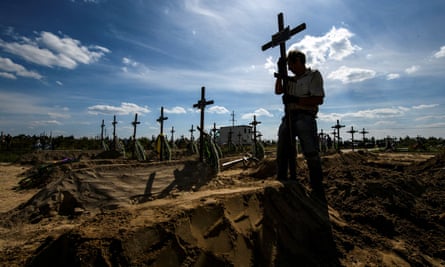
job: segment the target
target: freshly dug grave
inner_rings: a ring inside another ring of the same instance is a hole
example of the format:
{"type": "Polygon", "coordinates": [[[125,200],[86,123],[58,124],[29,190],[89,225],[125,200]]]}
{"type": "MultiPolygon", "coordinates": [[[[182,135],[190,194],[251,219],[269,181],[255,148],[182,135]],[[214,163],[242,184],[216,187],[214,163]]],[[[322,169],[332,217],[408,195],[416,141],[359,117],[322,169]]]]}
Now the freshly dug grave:
{"type": "Polygon", "coordinates": [[[141,163],[118,160],[101,160],[86,156],[77,161],[58,166],[45,178],[46,184],[40,189],[17,189],[17,183],[24,178],[17,173],[30,174],[29,167],[21,165],[1,165],[1,179],[6,181],[0,191],[2,201],[22,201],[16,208],[2,210],[0,233],[0,257],[4,266],[279,266],[443,266],[445,262],[445,193],[445,163],[443,155],[381,154],[361,152],[323,156],[327,205],[311,194],[307,187],[307,169],[303,161],[299,159],[299,182],[279,182],[275,180],[275,166],[273,157],[266,158],[255,167],[234,166],[214,175],[206,166],[195,161],[174,161],[166,163],[141,163]]]}

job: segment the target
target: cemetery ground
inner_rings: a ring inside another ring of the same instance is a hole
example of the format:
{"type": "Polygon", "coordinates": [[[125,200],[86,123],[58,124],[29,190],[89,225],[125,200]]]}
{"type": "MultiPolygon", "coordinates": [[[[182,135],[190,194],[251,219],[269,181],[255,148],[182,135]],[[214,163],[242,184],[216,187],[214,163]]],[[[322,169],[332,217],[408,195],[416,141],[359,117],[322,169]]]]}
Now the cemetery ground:
{"type": "MultiPolygon", "coordinates": [[[[1,163],[0,171],[0,266],[445,266],[445,154],[371,152],[359,150],[352,152],[323,155],[323,167],[327,206],[311,195],[307,182],[308,173],[303,158],[298,158],[298,182],[290,181],[280,182],[275,179],[275,154],[267,150],[265,159],[256,164],[238,163],[215,174],[194,156],[163,162],[141,162],[117,158],[113,159],[97,158],[98,151],[43,151],[24,155],[17,163],[1,163]],[[67,158],[76,159],[41,170],[42,164],[60,161],[67,158]],[[36,182],[32,183],[25,177],[34,177],[36,182]]],[[[222,161],[234,160],[237,156],[222,161]]]]}

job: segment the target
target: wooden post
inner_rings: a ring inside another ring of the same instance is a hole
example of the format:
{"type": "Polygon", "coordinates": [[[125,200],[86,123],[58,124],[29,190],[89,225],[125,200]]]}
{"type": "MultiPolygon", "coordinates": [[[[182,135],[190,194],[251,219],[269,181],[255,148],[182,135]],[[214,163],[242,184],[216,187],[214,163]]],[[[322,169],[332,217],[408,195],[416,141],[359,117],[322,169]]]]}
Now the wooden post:
{"type": "Polygon", "coordinates": [[[216,131],[217,133],[216,123],[214,123],[214,125],[212,129],[213,135],[213,140],[216,144],[216,131]]]}
{"type": "Polygon", "coordinates": [[[354,133],[358,132],[358,131],[353,129],[353,126],[350,127],[352,128],[348,131],[346,131],[352,135],[351,141],[352,143],[352,151],[354,151],[354,133]]]}
{"type": "Polygon", "coordinates": [[[136,112],[135,117],[135,118],[133,122],[132,121],[133,128],[134,126],[133,137],[132,135],[133,141],[133,157],[135,156],[136,144],[136,129],[138,124],[140,124],[140,123],[137,119],[138,115],[136,112]]]}
{"type": "Polygon", "coordinates": [[[161,107],[161,114],[159,118],[157,120],[160,124],[160,155],[160,161],[164,160],[163,159],[163,153],[164,153],[163,149],[163,145],[165,141],[163,133],[163,122],[168,119],[168,117],[164,117],[164,109],[165,108],[161,107]]]}
{"type": "Polygon", "coordinates": [[[256,120],[256,115],[254,115],[254,119],[253,122],[249,123],[252,125],[253,125],[253,140],[255,144],[257,140],[256,141],[257,136],[256,131],[256,125],[261,124],[261,122],[257,121],[256,120]]]}
{"type": "Polygon", "coordinates": [[[363,147],[364,145],[366,148],[365,142],[365,138],[366,140],[365,135],[370,132],[364,130],[366,129],[364,128],[363,127],[362,131],[361,131],[358,133],[362,134],[363,138],[363,147]]]}
{"type": "Polygon", "coordinates": [[[101,144],[104,140],[104,129],[105,127],[104,120],[102,120],[101,129],[101,144]]]}
{"type": "Polygon", "coordinates": [[[191,132],[190,139],[192,143],[194,140],[193,132],[195,131],[194,127],[193,126],[192,124],[191,129],[189,129],[190,134],[191,132]]]}
{"type": "Polygon", "coordinates": [[[113,122],[112,121],[113,129],[113,150],[116,150],[116,145],[117,143],[116,140],[117,142],[116,137],[116,125],[118,122],[116,120],[116,115],[114,115],[113,122]]]}
{"type": "MultiPolygon", "coordinates": [[[[200,118],[200,131],[204,131],[204,111],[206,106],[214,103],[214,100],[206,101],[205,96],[205,89],[204,85],[201,89],[201,98],[197,103],[192,106],[195,108],[201,109],[200,110],[201,115],[200,118]]],[[[203,132],[201,132],[200,135],[200,148],[199,146],[200,161],[203,162],[204,140],[203,132]]]]}
{"type": "MultiPolygon", "coordinates": [[[[334,134],[336,135],[337,139],[337,146],[336,150],[339,151],[340,139],[340,128],[342,128],[346,126],[344,125],[340,125],[339,121],[338,119],[336,125],[335,125],[330,128],[334,128],[335,130],[334,129],[334,134]]],[[[335,136],[334,137],[335,140],[335,136]]]]}
{"type": "Polygon", "coordinates": [[[174,140],[174,133],[175,131],[173,125],[170,132],[171,132],[171,142],[173,146],[174,140]]]}

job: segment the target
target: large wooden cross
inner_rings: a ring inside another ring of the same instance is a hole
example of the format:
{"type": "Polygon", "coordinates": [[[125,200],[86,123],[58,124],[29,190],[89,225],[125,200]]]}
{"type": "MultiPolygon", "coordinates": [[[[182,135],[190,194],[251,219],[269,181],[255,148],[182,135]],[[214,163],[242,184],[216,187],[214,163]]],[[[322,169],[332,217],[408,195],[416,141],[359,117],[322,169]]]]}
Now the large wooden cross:
{"type": "Polygon", "coordinates": [[[113,122],[112,121],[113,129],[113,150],[116,150],[116,141],[117,143],[116,136],[116,125],[118,122],[116,120],[116,115],[114,115],[113,122]]]}
{"type": "Polygon", "coordinates": [[[160,125],[160,134],[163,135],[163,127],[164,123],[163,122],[168,119],[168,117],[164,117],[164,109],[165,108],[161,107],[161,113],[160,117],[157,120],[158,123],[159,121],[160,125]]]}
{"type": "Polygon", "coordinates": [[[255,144],[257,140],[257,136],[256,125],[261,124],[262,123],[256,120],[256,115],[254,115],[254,119],[253,120],[250,124],[251,125],[253,125],[253,140],[255,144]]]}
{"type": "MultiPolygon", "coordinates": [[[[204,85],[201,89],[201,98],[197,103],[192,106],[195,108],[201,109],[200,110],[200,115],[201,113],[200,120],[200,131],[204,131],[204,111],[206,106],[212,104],[214,104],[214,100],[206,101],[205,96],[205,89],[204,85]]],[[[200,137],[200,145],[199,149],[200,157],[200,161],[203,162],[204,143],[204,139],[203,132],[201,132],[200,137]]]]}
{"type": "Polygon", "coordinates": [[[136,119],[138,118],[138,114],[136,112],[135,117],[135,118],[133,122],[132,123],[133,127],[134,127],[133,136],[133,140],[135,143],[136,139],[136,129],[138,124],[140,124],[140,122],[136,119]]]}
{"type": "Polygon", "coordinates": [[[160,136],[159,134],[161,144],[160,145],[160,154],[159,152],[160,157],[160,161],[164,160],[163,159],[163,155],[164,151],[163,150],[163,146],[165,141],[163,133],[163,127],[164,123],[163,122],[168,119],[168,117],[164,117],[164,109],[165,108],[161,107],[161,113],[160,117],[156,121],[160,123],[160,136]]]}
{"type": "MultiPolygon", "coordinates": [[[[281,78],[282,83],[282,87],[284,90],[284,94],[287,94],[288,88],[287,84],[288,82],[288,74],[286,60],[287,56],[286,51],[286,41],[290,39],[294,35],[306,29],[306,25],[307,24],[303,23],[296,27],[292,29],[288,26],[284,27],[283,13],[278,13],[278,32],[272,35],[272,40],[262,46],[262,51],[272,48],[278,45],[280,46],[280,58],[278,66],[278,73],[275,73],[275,77],[281,78]]],[[[292,133],[291,120],[287,105],[285,104],[286,112],[285,113],[287,125],[289,132],[290,143],[291,149],[288,161],[290,177],[292,179],[296,179],[296,143],[292,133]]]]}

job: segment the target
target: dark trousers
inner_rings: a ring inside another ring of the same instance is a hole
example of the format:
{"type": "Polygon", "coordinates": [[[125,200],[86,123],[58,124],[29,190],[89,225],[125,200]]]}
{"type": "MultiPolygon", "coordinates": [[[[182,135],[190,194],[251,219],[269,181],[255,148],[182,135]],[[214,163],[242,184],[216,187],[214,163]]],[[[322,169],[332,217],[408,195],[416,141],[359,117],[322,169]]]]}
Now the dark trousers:
{"type": "MultiPolygon", "coordinates": [[[[278,133],[277,156],[277,173],[278,179],[288,179],[288,170],[290,165],[294,169],[295,164],[289,162],[290,156],[295,147],[292,147],[291,137],[294,141],[297,136],[301,145],[302,151],[308,166],[310,177],[310,183],[313,190],[322,189],[322,176],[321,160],[319,154],[319,144],[317,127],[315,115],[309,112],[303,111],[291,111],[289,114],[292,130],[292,136],[290,136],[291,132],[289,129],[286,119],[287,116],[283,117],[278,133]]],[[[296,177],[291,177],[291,179],[296,179],[296,177]]]]}

